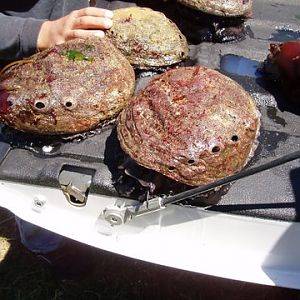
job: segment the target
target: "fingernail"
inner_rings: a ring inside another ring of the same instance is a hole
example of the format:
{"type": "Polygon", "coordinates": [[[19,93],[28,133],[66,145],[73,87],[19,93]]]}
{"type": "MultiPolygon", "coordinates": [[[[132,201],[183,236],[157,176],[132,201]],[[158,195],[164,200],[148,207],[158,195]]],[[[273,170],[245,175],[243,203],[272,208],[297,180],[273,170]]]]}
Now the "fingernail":
{"type": "Polygon", "coordinates": [[[105,17],[110,18],[110,20],[113,16],[113,12],[109,10],[106,10],[105,13],[105,17]]]}
{"type": "Polygon", "coordinates": [[[103,38],[104,36],[104,32],[102,31],[96,31],[94,34],[95,37],[103,38]]]}
{"type": "Polygon", "coordinates": [[[105,27],[111,28],[109,27],[111,27],[113,22],[112,21],[111,19],[105,19],[104,22],[105,27]]]}

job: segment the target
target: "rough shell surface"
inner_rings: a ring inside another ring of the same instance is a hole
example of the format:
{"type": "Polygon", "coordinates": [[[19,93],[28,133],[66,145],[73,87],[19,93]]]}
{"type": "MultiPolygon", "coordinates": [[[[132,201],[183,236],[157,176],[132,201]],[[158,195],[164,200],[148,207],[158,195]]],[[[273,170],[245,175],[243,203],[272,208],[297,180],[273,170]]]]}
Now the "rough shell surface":
{"type": "Polygon", "coordinates": [[[145,69],[166,66],[178,63],[188,56],[188,45],[185,37],[180,31],[177,26],[162,13],[153,10],[149,8],[133,7],[130,8],[118,9],[114,11],[113,24],[112,28],[105,33],[110,37],[116,47],[127,57],[131,64],[138,68],[145,69]]]}
{"type": "Polygon", "coordinates": [[[84,40],[78,39],[54,47],[39,53],[10,67],[0,75],[0,120],[10,126],[21,131],[43,134],[68,134],[86,131],[95,127],[102,121],[115,116],[127,103],[133,92],[135,83],[135,77],[133,69],[129,62],[113,44],[107,39],[95,39],[84,40]]]}
{"type": "Polygon", "coordinates": [[[224,16],[228,17],[239,16],[250,16],[252,12],[252,0],[176,0],[185,5],[193,8],[210,14],[224,16]]]}
{"type": "Polygon", "coordinates": [[[232,174],[242,169],[252,155],[257,145],[257,140],[260,124],[260,114],[253,100],[247,92],[235,82],[229,78],[216,71],[202,67],[186,67],[167,71],[150,82],[130,103],[121,113],[118,118],[117,131],[121,146],[137,163],[147,168],[152,169],[179,182],[192,186],[203,185],[232,174]]]}

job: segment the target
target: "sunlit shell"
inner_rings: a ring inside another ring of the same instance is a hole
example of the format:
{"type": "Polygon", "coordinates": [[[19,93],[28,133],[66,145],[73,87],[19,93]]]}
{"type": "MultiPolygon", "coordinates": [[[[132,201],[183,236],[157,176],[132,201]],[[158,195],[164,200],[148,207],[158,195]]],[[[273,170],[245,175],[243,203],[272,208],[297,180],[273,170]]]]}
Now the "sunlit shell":
{"type": "Polygon", "coordinates": [[[138,68],[145,69],[172,65],[178,63],[187,57],[188,53],[188,46],[185,36],[179,30],[177,26],[162,13],[153,10],[149,8],[133,7],[114,10],[113,24],[112,28],[105,33],[110,37],[115,46],[127,57],[131,64],[138,68]]]}
{"type": "Polygon", "coordinates": [[[232,174],[242,169],[252,155],[257,145],[257,140],[260,124],[260,115],[253,100],[247,92],[236,82],[216,71],[198,66],[170,70],[159,76],[149,83],[130,103],[121,113],[118,118],[117,131],[121,146],[125,152],[139,164],[147,168],[152,169],[174,180],[193,186],[205,184],[232,174]]]}
{"type": "Polygon", "coordinates": [[[252,11],[252,0],[176,0],[185,5],[193,8],[210,14],[229,17],[240,16],[247,16],[251,15],[252,11]]]}
{"type": "Polygon", "coordinates": [[[34,55],[28,59],[18,62],[4,70],[0,75],[0,120],[10,126],[21,131],[43,134],[68,134],[86,131],[95,127],[102,121],[113,117],[119,113],[127,103],[133,92],[135,83],[135,75],[132,67],[126,58],[113,45],[108,39],[102,40],[94,38],[86,40],[77,39],[54,47],[34,55]]]}

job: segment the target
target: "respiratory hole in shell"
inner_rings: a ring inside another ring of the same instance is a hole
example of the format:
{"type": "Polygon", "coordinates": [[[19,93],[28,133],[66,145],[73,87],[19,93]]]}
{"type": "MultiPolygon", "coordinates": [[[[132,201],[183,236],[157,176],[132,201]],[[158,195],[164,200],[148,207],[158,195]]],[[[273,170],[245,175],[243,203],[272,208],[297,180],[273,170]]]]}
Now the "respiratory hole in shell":
{"type": "Polygon", "coordinates": [[[65,104],[66,107],[69,108],[73,106],[73,103],[70,101],[66,101],[65,104]]]}
{"type": "Polygon", "coordinates": [[[9,107],[13,106],[13,105],[12,101],[8,100],[7,102],[8,106],[11,106],[9,107]]]}
{"type": "Polygon", "coordinates": [[[195,160],[193,159],[189,159],[188,161],[188,165],[189,164],[191,165],[195,163],[195,160]]]}
{"type": "Polygon", "coordinates": [[[37,109],[41,109],[45,108],[45,104],[43,102],[39,101],[38,100],[35,104],[35,106],[37,109]]]}
{"type": "Polygon", "coordinates": [[[175,167],[173,166],[169,166],[168,169],[170,171],[174,171],[175,169],[175,167]]]}
{"type": "Polygon", "coordinates": [[[218,153],[220,151],[220,147],[218,146],[214,146],[211,151],[214,153],[218,153]]]}
{"type": "Polygon", "coordinates": [[[233,135],[231,138],[231,139],[233,142],[237,142],[239,139],[240,138],[236,135],[233,135]]]}

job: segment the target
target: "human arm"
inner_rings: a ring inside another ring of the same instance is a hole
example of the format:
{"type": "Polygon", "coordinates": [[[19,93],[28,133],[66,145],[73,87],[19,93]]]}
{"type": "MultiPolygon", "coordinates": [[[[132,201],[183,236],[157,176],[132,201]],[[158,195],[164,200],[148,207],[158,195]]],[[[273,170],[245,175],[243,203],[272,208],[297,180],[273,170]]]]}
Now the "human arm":
{"type": "Polygon", "coordinates": [[[103,30],[110,28],[112,23],[112,12],[107,10],[91,7],[76,10],[64,17],[51,21],[44,19],[26,18],[15,16],[10,16],[0,13],[0,61],[7,61],[14,60],[29,56],[36,52],[77,37],[84,38],[92,35],[96,35],[100,37],[104,36],[103,30]]]}
{"type": "Polygon", "coordinates": [[[28,56],[36,52],[36,42],[40,29],[42,25],[46,20],[40,19],[28,18],[24,18],[12,16],[8,16],[4,14],[0,13],[0,60],[13,60],[28,56]]]}

